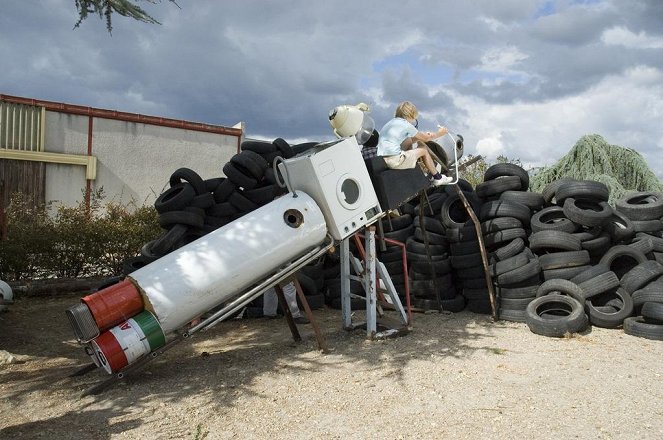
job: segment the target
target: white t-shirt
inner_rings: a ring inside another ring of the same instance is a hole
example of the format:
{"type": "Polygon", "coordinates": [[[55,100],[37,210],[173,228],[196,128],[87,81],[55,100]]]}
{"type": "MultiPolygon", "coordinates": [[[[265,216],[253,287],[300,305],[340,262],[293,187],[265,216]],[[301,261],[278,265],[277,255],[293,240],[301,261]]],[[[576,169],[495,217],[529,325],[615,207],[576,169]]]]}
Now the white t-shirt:
{"type": "Polygon", "coordinates": [[[409,122],[402,118],[396,117],[387,122],[379,133],[379,139],[377,147],[377,156],[389,156],[401,154],[401,144],[406,138],[414,136],[419,131],[409,122]]]}

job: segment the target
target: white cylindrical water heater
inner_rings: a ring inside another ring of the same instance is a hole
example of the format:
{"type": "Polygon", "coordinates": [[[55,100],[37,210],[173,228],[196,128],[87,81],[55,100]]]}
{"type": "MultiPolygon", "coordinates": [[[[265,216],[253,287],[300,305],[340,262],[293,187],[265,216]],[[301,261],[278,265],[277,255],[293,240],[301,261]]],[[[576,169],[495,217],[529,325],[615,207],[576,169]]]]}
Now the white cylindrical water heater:
{"type": "Polygon", "coordinates": [[[323,242],[327,234],[326,222],[321,210],[312,198],[305,193],[297,190],[296,195],[288,194],[230,223],[130,274],[142,293],[146,309],[154,313],[166,334],[179,328],[201,314],[230,299],[264,277],[323,242]]]}

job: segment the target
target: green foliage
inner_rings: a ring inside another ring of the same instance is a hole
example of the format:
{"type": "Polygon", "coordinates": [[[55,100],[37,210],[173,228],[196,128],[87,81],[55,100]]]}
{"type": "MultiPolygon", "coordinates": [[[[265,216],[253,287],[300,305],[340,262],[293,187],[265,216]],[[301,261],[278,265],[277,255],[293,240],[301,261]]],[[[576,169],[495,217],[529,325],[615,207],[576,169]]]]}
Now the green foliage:
{"type": "MultiPolygon", "coordinates": [[[[137,4],[139,0],[75,0],[75,5],[79,14],[79,19],[75,26],[77,27],[87,18],[89,14],[97,14],[101,20],[105,18],[108,32],[112,33],[112,15],[116,13],[123,16],[128,17],[150,24],[160,24],[157,20],[152,17],[137,4]]],[[[160,0],[143,0],[153,4],[160,3],[160,0]]],[[[169,0],[176,5],[175,0],[169,0]]]]}
{"type": "MultiPolygon", "coordinates": [[[[468,166],[462,171],[460,173],[461,178],[467,180],[475,188],[477,184],[484,182],[484,175],[486,170],[494,164],[486,160],[482,156],[480,159],[468,166]]],[[[520,159],[511,159],[505,156],[501,155],[496,158],[496,163],[513,163],[522,167],[523,165],[520,159]]],[[[474,159],[474,155],[468,155],[463,162],[468,162],[474,159]]]]}
{"type": "Polygon", "coordinates": [[[610,203],[620,198],[630,191],[663,191],[663,184],[650,169],[642,156],[636,150],[608,144],[600,135],[586,135],[581,138],[569,152],[556,163],[551,166],[540,169],[531,180],[530,186],[533,191],[541,191],[546,185],[555,180],[565,177],[586,180],[594,180],[606,184],[610,190],[610,203]]]}
{"type": "Polygon", "coordinates": [[[122,264],[125,259],[138,254],[142,245],[160,235],[157,213],[152,206],[136,206],[133,202],[125,205],[114,202],[103,204],[103,189],[92,194],[89,210],[83,200],[73,207],[52,205],[36,207],[20,193],[14,194],[7,212],[8,225],[8,237],[0,243],[0,278],[11,280],[120,274],[122,264]]]}

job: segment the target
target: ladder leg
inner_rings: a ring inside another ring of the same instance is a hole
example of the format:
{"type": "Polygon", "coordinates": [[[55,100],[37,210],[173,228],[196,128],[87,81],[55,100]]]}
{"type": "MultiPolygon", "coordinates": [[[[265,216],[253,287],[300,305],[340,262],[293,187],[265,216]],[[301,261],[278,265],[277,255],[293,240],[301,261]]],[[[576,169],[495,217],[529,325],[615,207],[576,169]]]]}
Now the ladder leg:
{"type": "Polygon", "coordinates": [[[326,341],[314,317],[307,300],[304,294],[300,284],[297,278],[295,276],[294,282],[299,299],[304,309],[306,315],[314,331],[317,343],[319,348],[323,353],[327,353],[328,349],[326,341]]]}
{"type": "Polygon", "coordinates": [[[364,284],[366,288],[366,328],[368,337],[373,338],[377,331],[377,312],[376,308],[377,304],[376,283],[376,266],[375,243],[375,227],[368,227],[365,240],[366,242],[366,257],[364,277],[364,284]]]}
{"type": "Polygon", "coordinates": [[[274,286],[274,287],[281,309],[282,309],[294,341],[298,342],[302,340],[301,336],[293,319],[292,314],[286,300],[281,286],[278,284],[274,286]]]}
{"type": "Polygon", "coordinates": [[[340,268],[341,290],[341,304],[343,325],[344,329],[352,329],[351,305],[350,288],[350,263],[349,240],[350,239],[346,238],[340,242],[340,268]]]}

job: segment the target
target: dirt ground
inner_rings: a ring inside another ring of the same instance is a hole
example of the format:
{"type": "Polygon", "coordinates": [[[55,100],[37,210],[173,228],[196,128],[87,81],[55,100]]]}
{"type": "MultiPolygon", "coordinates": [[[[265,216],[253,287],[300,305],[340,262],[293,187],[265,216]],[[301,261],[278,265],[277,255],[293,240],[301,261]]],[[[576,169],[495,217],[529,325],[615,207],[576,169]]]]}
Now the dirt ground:
{"type": "Polygon", "coordinates": [[[319,352],[310,326],[299,326],[304,340],[294,344],[284,319],[235,320],[222,323],[175,347],[132,379],[117,384],[100,395],[80,398],[81,393],[109,376],[98,369],[82,377],[67,377],[89,361],[73,338],[64,310],[78,301],[76,296],[19,300],[5,313],[0,313],[0,348],[14,354],[18,362],[0,367],[0,439],[42,438],[123,439],[149,438],[222,439],[266,438],[275,439],[354,439],[501,438],[663,439],[663,343],[625,335],[621,330],[596,329],[562,340],[533,335],[524,324],[491,321],[489,317],[464,312],[456,315],[416,314],[411,334],[386,341],[367,341],[363,330],[343,331],[338,310],[314,311],[330,348],[328,355],[319,352]]]}

